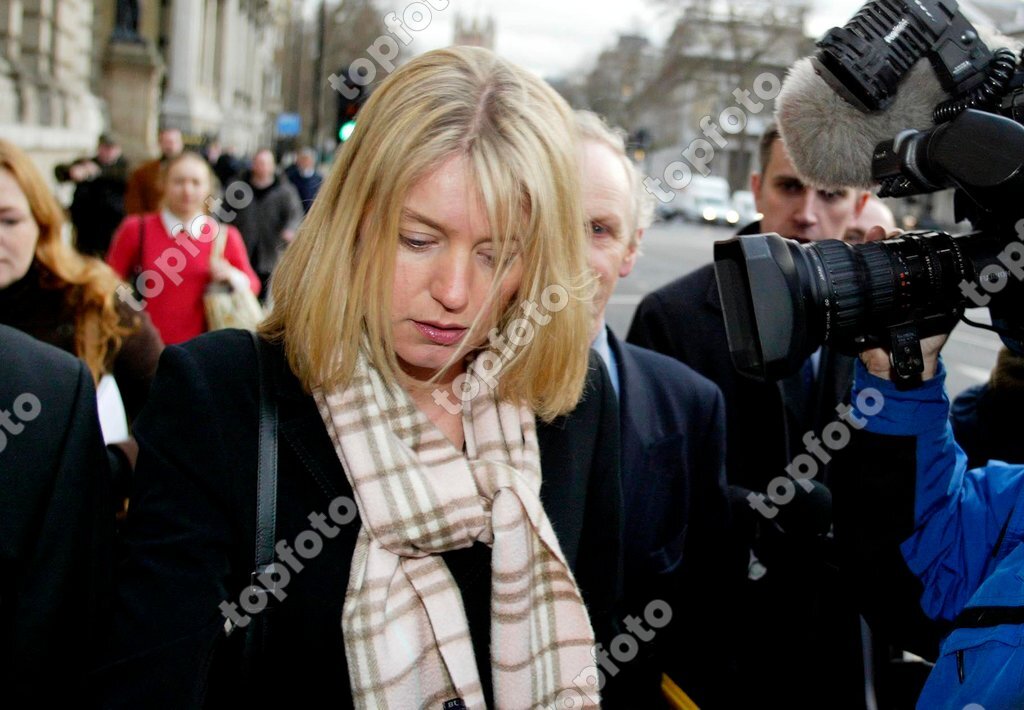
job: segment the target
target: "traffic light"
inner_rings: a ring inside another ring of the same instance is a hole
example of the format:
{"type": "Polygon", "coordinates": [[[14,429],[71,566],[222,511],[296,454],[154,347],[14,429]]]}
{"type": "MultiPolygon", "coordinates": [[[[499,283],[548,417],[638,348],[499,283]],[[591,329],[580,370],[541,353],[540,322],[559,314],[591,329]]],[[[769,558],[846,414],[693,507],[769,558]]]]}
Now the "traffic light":
{"type": "Polygon", "coordinates": [[[340,126],[338,133],[339,142],[344,142],[348,140],[355,128],[356,122],[354,118],[347,121],[340,126]]]}
{"type": "Polygon", "coordinates": [[[628,140],[627,148],[632,151],[633,160],[638,163],[642,163],[644,160],[652,142],[652,136],[649,130],[641,127],[629,135],[628,140]]]}
{"type": "Polygon", "coordinates": [[[364,87],[352,81],[346,81],[347,89],[345,93],[338,92],[337,134],[340,142],[345,142],[351,135],[355,128],[357,113],[366,99],[367,93],[364,87]]]}

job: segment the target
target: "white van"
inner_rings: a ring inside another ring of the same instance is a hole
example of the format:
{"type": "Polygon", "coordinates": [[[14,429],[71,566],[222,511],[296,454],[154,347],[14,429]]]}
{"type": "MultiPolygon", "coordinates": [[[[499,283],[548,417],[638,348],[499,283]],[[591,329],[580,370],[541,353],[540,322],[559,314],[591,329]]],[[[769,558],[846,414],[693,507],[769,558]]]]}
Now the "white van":
{"type": "Polygon", "coordinates": [[[685,219],[697,222],[725,224],[734,224],[740,220],[731,204],[729,186],[727,180],[721,177],[713,177],[693,176],[689,184],[679,192],[679,209],[685,219]]]}

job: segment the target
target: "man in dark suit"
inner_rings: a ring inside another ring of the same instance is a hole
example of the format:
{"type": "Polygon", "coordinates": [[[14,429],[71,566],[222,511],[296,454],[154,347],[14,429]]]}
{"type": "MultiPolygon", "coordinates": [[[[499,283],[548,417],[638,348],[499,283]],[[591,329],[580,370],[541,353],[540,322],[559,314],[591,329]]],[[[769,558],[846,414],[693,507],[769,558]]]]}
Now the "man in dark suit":
{"type": "Polygon", "coordinates": [[[673,623],[650,637],[637,631],[637,649],[633,665],[619,656],[629,674],[633,707],[661,707],[662,672],[703,708],[728,705],[731,667],[725,633],[728,587],[723,554],[728,536],[729,512],[724,473],[724,403],[718,388],[688,367],[662,355],[619,341],[605,324],[605,308],[619,278],[631,273],[644,227],[650,222],[651,204],[636,171],[625,154],[623,142],[594,113],[576,113],[584,140],[582,186],[586,215],[591,227],[590,265],[599,278],[593,325],[594,349],[603,357],[618,398],[622,444],[621,465],[624,509],[625,629],[662,601],[671,608],[673,623]]]}
{"type": "Polygon", "coordinates": [[[106,622],[102,612],[105,585],[110,581],[109,557],[114,520],[109,508],[109,469],[100,429],[92,379],[83,363],[67,353],[37,341],[19,331],[0,325],[0,482],[0,684],[3,688],[4,707],[82,705],[81,679],[88,668],[106,622]]]}
{"type": "MultiPolygon", "coordinates": [[[[840,419],[835,407],[849,397],[853,360],[824,347],[808,359],[801,371],[778,382],[761,383],[739,375],[732,366],[713,264],[709,264],[647,295],[638,306],[627,341],[661,352],[687,364],[719,386],[725,398],[727,414],[727,470],[734,525],[733,554],[748,565],[740,606],[739,671],[754,703],[765,704],[776,701],[787,707],[865,707],[859,617],[845,601],[831,562],[831,502],[826,471],[817,473],[811,494],[795,485],[795,496],[771,521],[758,512],[750,501],[763,500],[771,481],[782,474],[796,456],[809,450],[811,433],[820,439],[824,426],[840,419]]],[[[772,232],[803,242],[841,237],[860,213],[869,194],[858,190],[823,191],[805,184],[796,172],[776,129],[771,126],[761,140],[761,171],[752,175],[751,186],[762,220],[747,227],[740,234],[772,232]]]]}

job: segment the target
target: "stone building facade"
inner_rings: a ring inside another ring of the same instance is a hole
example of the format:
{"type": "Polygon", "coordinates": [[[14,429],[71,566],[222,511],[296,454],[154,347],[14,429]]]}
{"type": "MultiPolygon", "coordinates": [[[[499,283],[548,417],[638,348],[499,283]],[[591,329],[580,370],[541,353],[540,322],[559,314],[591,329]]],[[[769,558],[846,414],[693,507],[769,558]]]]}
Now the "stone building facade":
{"type": "Polygon", "coordinates": [[[111,129],[118,135],[130,160],[137,161],[155,153],[158,124],[181,128],[189,145],[197,146],[212,136],[244,153],[272,142],[276,116],[281,110],[285,36],[293,16],[301,12],[301,0],[0,0],[0,134],[28,150],[48,173],[51,164],[93,152],[99,132],[111,129]]]}
{"type": "Polygon", "coordinates": [[[55,163],[95,150],[96,137],[104,127],[103,103],[92,90],[90,54],[92,47],[93,0],[0,0],[0,136],[30,151],[49,176],[55,163]]]}

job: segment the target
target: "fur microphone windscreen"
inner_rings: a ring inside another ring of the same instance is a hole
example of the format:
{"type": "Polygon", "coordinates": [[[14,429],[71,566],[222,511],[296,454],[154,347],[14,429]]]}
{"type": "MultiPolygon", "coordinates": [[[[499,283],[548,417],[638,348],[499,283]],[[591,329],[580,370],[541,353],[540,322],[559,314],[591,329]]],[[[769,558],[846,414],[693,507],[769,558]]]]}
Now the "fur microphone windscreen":
{"type": "Polygon", "coordinates": [[[872,178],[872,155],[877,144],[895,137],[900,131],[908,129],[924,130],[933,126],[932,110],[947,97],[927,59],[918,60],[901,84],[893,102],[887,110],[868,114],[859,110],[835,93],[813,67],[810,56],[795,63],[787,75],[776,105],[776,121],[782,138],[798,172],[816,186],[827,189],[850,187],[870,188],[874,182],[872,178]]]}
{"type": "MultiPolygon", "coordinates": [[[[872,155],[877,144],[892,139],[900,132],[908,129],[925,130],[933,127],[932,113],[936,106],[949,97],[940,84],[928,59],[919,60],[902,81],[892,104],[882,112],[864,113],[842,99],[814,70],[809,56],[795,63],[788,72],[776,104],[775,117],[782,138],[799,173],[817,187],[827,189],[847,187],[871,188],[875,183],[872,177],[872,155]]],[[[979,34],[990,48],[1008,47],[1019,52],[1020,43],[979,27],[979,34]]]]}

